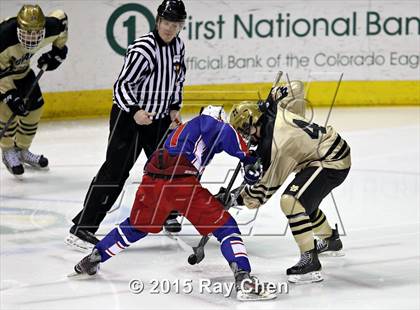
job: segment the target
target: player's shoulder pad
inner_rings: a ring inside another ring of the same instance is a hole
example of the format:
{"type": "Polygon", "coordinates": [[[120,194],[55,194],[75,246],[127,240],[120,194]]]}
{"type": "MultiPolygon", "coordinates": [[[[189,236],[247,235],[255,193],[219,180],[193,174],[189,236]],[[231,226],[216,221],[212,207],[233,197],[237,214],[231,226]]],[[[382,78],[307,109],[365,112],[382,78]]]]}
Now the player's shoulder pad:
{"type": "Polygon", "coordinates": [[[68,21],[67,15],[61,10],[55,10],[46,17],[46,32],[45,37],[55,36],[58,35],[63,32],[67,31],[68,21]]]}
{"type": "Polygon", "coordinates": [[[16,17],[12,17],[7,19],[6,19],[0,23],[0,38],[1,36],[0,45],[0,53],[1,53],[6,49],[11,46],[18,44],[19,42],[17,35],[17,21],[16,17]]]}

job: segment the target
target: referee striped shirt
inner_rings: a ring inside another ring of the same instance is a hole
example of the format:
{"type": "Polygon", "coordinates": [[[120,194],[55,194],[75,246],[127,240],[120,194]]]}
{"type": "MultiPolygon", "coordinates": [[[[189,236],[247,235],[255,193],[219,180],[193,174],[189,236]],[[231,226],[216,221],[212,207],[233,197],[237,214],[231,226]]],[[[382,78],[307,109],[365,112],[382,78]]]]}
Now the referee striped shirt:
{"type": "Polygon", "coordinates": [[[156,113],[153,119],[159,119],[168,115],[170,110],[180,110],[182,101],[182,91],[185,78],[186,67],[184,61],[185,49],[184,44],[178,36],[168,44],[167,44],[160,38],[156,30],[139,38],[132,44],[128,48],[125,56],[124,65],[114,86],[113,93],[113,102],[126,112],[142,110],[156,113]]]}

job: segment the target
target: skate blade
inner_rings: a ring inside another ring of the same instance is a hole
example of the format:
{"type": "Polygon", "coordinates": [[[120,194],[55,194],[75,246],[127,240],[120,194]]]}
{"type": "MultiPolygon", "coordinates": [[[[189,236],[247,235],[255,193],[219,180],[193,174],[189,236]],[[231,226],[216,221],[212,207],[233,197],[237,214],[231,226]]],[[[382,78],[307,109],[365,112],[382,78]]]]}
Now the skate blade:
{"type": "Polygon", "coordinates": [[[345,256],[345,253],[341,250],[337,251],[326,251],[318,254],[318,256],[323,257],[341,257],[345,256]]]}
{"type": "Polygon", "coordinates": [[[24,179],[23,174],[19,175],[16,175],[12,173],[12,174],[15,178],[16,179],[20,181],[23,181],[24,179]]]}
{"type": "Polygon", "coordinates": [[[42,167],[35,165],[24,162],[25,167],[31,170],[44,171],[48,171],[50,170],[49,166],[43,167],[42,167]]]}
{"type": "Polygon", "coordinates": [[[68,235],[64,241],[64,242],[68,247],[79,252],[85,253],[87,254],[91,253],[94,247],[94,245],[93,245],[74,236],[73,237],[70,233],[69,237],[68,235]]]}
{"type": "Polygon", "coordinates": [[[322,276],[321,271],[314,271],[316,272],[311,272],[306,274],[300,275],[288,275],[288,282],[295,284],[306,284],[323,281],[323,277],[322,276]]]}
{"type": "Polygon", "coordinates": [[[165,231],[164,235],[168,237],[170,239],[175,240],[173,241],[178,241],[178,239],[177,235],[175,235],[172,233],[165,231]]]}
{"type": "Polygon", "coordinates": [[[93,275],[89,275],[86,273],[81,273],[81,274],[74,271],[74,272],[71,273],[67,275],[67,278],[75,280],[82,280],[91,279],[96,277],[97,273],[96,273],[93,275]]]}
{"type": "Polygon", "coordinates": [[[253,293],[247,293],[242,291],[238,291],[236,296],[237,300],[242,301],[257,301],[272,300],[276,298],[277,296],[276,294],[267,292],[267,291],[259,293],[261,294],[253,293]]]}
{"type": "Polygon", "coordinates": [[[22,176],[25,174],[19,174],[21,175],[15,174],[11,171],[13,170],[9,170],[7,167],[7,171],[16,179],[20,181],[23,181],[24,177],[22,176]]]}

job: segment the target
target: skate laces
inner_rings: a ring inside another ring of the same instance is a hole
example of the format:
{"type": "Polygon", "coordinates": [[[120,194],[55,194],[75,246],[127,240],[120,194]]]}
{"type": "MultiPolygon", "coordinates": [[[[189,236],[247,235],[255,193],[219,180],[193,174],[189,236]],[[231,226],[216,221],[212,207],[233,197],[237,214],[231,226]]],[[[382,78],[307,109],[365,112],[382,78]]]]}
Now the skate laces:
{"type": "Polygon", "coordinates": [[[324,249],[328,247],[328,241],[327,241],[323,239],[318,239],[316,245],[316,249],[319,251],[324,249]]]}
{"type": "Polygon", "coordinates": [[[303,252],[305,253],[301,254],[301,257],[299,261],[295,266],[297,267],[301,267],[306,265],[310,263],[312,258],[310,252],[303,252]]]}
{"type": "Polygon", "coordinates": [[[101,261],[101,257],[99,251],[96,249],[94,249],[91,254],[90,254],[85,257],[78,263],[76,267],[79,271],[88,273],[93,271],[100,262],[101,261]]]}
{"type": "Polygon", "coordinates": [[[247,279],[251,279],[254,282],[252,278],[250,277],[249,272],[245,271],[239,271],[235,273],[235,280],[237,288],[238,289],[240,289],[243,281],[247,279]]]}
{"type": "Polygon", "coordinates": [[[10,149],[10,150],[3,151],[3,157],[4,161],[6,161],[8,166],[13,167],[15,167],[21,165],[21,162],[19,158],[18,154],[14,149],[10,149]]]}
{"type": "Polygon", "coordinates": [[[29,163],[38,164],[41,157],[41,155],[37,155],[33,153],[28,150],[22,150],[20,151],[22,159],[22,160],[27,163],[29,163]]]}

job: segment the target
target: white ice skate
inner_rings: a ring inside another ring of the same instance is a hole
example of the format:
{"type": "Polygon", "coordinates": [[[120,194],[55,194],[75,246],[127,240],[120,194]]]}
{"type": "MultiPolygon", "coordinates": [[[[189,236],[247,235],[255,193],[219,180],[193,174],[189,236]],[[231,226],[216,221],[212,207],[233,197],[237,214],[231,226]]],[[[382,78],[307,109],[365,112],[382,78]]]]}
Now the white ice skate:
{"type": "Polygon", "coordinates": [[[94,234],[86,230],[78,228],[75,225],[71,227],[69,235],[68,235],[64,241],[66,245],[75,250],[85,253],[90,253],[93,249],[94,247],[99,241],[95,236],[94,234]]]}
{"type": "Polygon", "coordinates": [[[2,150],[2,160],[9,172],[16,177],[20,179],[23,173],[24,173],[24,169],[21,161],[19,157],[20,157],[18,151],[14,148],[10,148],[12,149],[2,150]]]}
{"type": "Polygon", "coordinates": [[[21,161],[26,164],[34,168],[46,170],[48,169],[48,159],[42,155],[38,155],[31,152],[27,149],[18,149],[18,153],[21,161]]]}
{"type": "Polygon", "coordinates": [[[64,241],[66,245],[73,249],[84,253],[88,253],[92,251],[95,245],[85,241],[74,235],[70,233],[65,239],[64,241]]]}

